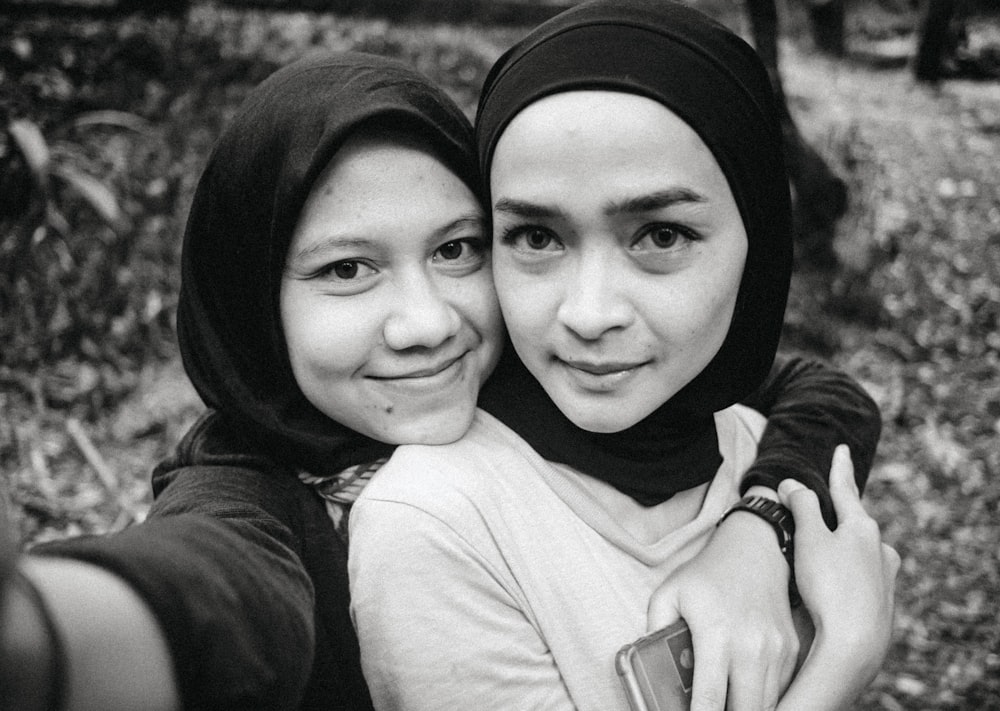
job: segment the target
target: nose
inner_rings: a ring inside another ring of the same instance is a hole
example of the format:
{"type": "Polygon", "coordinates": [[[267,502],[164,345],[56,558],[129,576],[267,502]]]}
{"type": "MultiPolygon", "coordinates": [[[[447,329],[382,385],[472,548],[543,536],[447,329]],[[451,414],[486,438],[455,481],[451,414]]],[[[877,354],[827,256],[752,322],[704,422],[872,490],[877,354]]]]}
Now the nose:
{"type": "Polygon", "coordinates": [[[399,287],[394,292],[394,303],[384,327],[384,337],[388,348],[399,351],[415,348],[434,348],[443,344],[457,333],[461,324],[461,319],[457,311],[444,297],[440,289],[426,273],[422,271],[401,277],[399,287]]]}
{"type": "Polygon", "coordinates": [[[596,252],[582,254],[570,271],[557,316],[561,323],[580,338],[586,340],[596,340],[609,331],[626,328],[632,321],[635,314],[622,290],[625,285],[621,280],[622,271],[615,270],[612,255],[596,252]]]}

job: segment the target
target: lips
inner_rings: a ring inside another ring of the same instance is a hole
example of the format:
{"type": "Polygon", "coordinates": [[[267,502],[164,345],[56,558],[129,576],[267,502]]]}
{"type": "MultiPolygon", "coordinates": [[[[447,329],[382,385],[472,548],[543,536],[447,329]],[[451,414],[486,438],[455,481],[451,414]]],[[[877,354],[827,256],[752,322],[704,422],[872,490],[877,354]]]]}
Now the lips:
{"type": "Polygon", "coordinates": [[[584,392],[607,395],[617,392],[633,379],[649,361],[631,360],[593,360],[555,357],[555,362],[559,365],[574,387],[584,392]]]}
{"type": "Polygon", "coordinates": [[[559,359],[568,366],[575,369],[591,375],[600,376],[626,372],[637,368],[645,364],[645,361],[593,361],[570,359],[559,359]]]}
{"type": "Polygon", "coordinates": [[[425,364],[418,368],[413,368],[398,372],[385,372],[375,375],[367,375],[370,379],[389,382],[396,381],[416,381],[434,378],[447,372],[457,366],[461,365],[463,358],[470,352],[468,351],[456,356],[435,361],[433,363],[425,364]]]}

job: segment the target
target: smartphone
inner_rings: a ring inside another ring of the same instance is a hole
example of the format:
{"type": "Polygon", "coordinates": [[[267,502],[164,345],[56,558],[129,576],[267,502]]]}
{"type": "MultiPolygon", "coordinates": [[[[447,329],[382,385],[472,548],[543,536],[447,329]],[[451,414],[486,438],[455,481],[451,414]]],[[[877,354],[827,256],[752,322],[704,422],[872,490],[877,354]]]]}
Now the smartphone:
{"type": "Polygon", "coordinates": [[[624,687],[632,711],[688,711],[690,707],[694,662],[692,638],[687,624],[682,620],[643,637],[619,650],[615,658],[616,669],[624,687]]]}

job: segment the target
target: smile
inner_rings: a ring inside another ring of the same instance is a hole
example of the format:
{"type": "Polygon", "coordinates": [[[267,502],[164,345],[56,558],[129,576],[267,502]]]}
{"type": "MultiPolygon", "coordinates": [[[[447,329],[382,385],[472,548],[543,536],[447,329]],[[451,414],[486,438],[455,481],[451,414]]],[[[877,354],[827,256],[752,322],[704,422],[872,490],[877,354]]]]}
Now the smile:
{"type": "Polygon", "coordinates": [[[404,390],[418,390],[445,387],[460,379],[465,371],[465,357],[472,351],[468,351],[461,355],[434,363],[417,369],[396,373],[367,376],[380,384],[398,388],[404,390]]]}

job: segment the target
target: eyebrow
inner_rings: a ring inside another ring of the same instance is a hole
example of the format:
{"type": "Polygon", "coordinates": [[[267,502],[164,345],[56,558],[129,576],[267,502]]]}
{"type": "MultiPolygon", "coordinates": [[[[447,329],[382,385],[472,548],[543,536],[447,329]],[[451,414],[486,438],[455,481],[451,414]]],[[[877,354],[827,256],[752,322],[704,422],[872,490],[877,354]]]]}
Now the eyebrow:
{"type": "Polygon", "coordinates": [[[288,262],[306,259],[316,254],[320,254],[331,249],[355,249],[367,247],[372,244],[370,240],[360,238],[340,237],[331,237],[316,242],[289,255],[288,262]]]}
{"type": "MultiPolygon", "coordinates": [[[[289,261],[305,259],[330,250],[337,250],[364,249],[377,245],[377,241],[361,237],[340,236],[332,235],[289,255],[289,261]]],[[[458,218],[434,231],[435,238],[442,238],[450,233],[469,227],[485,231],[486,227],[485,219],[481,216],[476,214],[470,214],[458,218]]]]}
{"type": "Polygon", "coordinates": [[[559,216],[563,214],[561,210],[534,203],[527,201],[510,198],[502,198],[497,200],[493,207],[494,211],[513,214],[523,218],[533,218],[535,219],[559,216]]]}
{"type": "MultiPolygon", "coordinates": [[[[669,188],[642,195],[609,202],[603,208],[604,214],[610,216],[625,214],[634,214],[654,211],[680,204],[706,202],[707,198],[696,191],[686,188],[669,188]]],[[[560,209],[528,201],[511,198],[500,198],[494,205],[493,209],[498,212],[513,214],[523,218],[536,219],[560,217],[565,213],[560,209]]]]}
{"type": "Polygon", "coordinates": [[[604,213],[609,216],[623,214],[650,212],[680,204],[706,202],[707,198],[696,191],[686,188],[671,188],[644,195],[608,203],[604,208],[604,213]]]}

